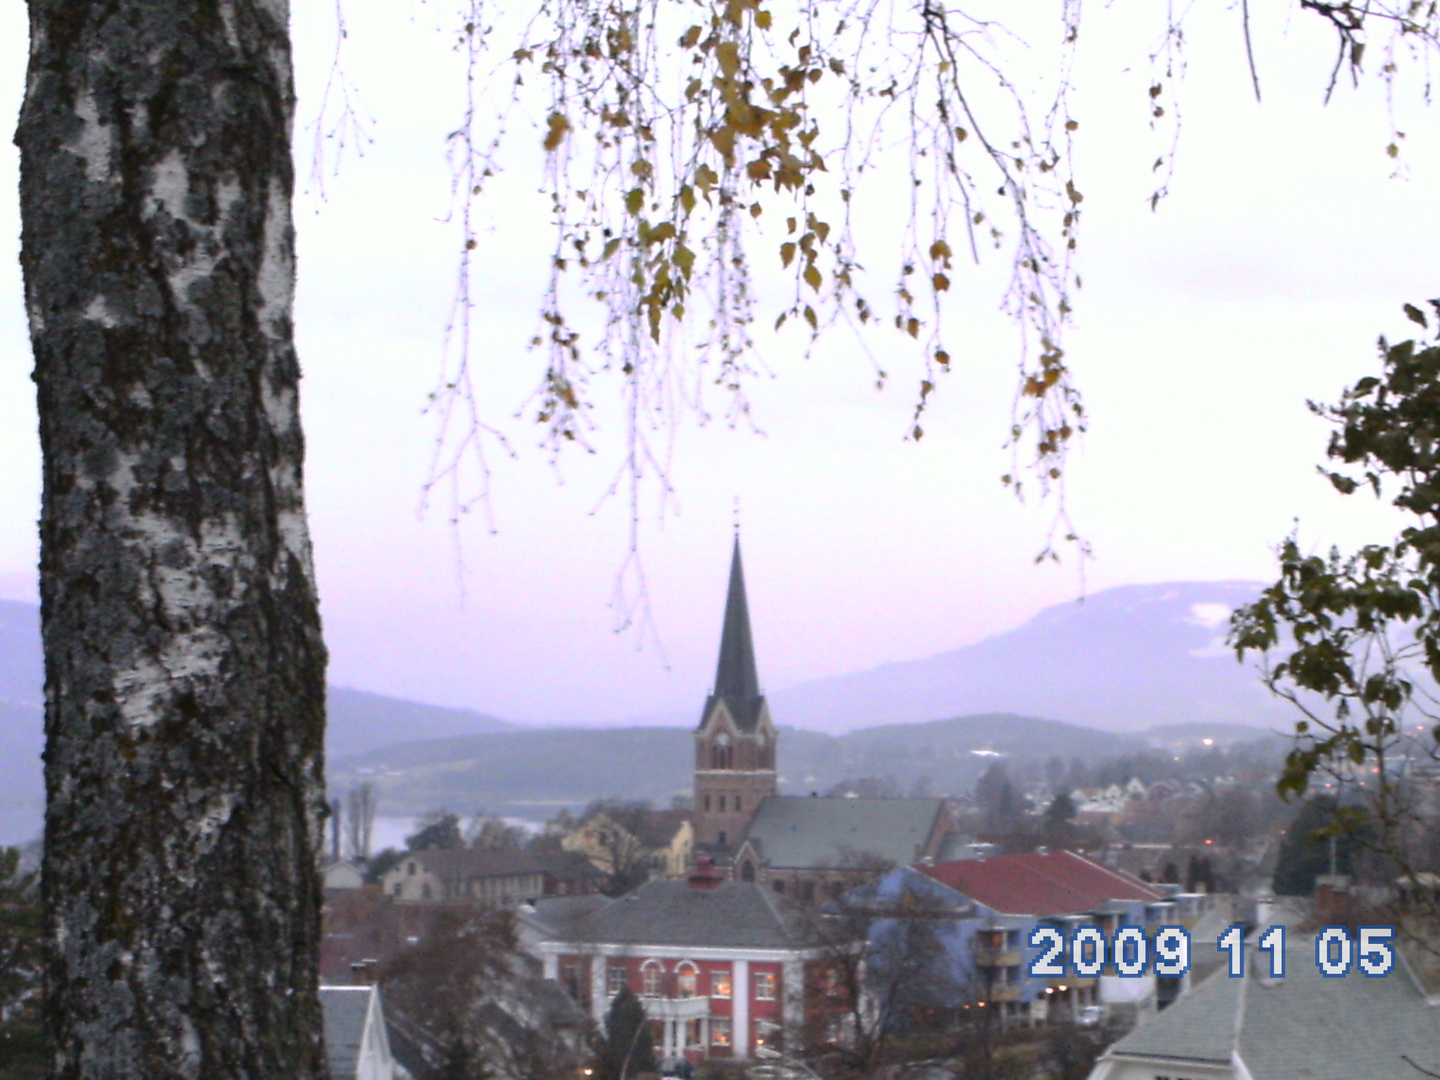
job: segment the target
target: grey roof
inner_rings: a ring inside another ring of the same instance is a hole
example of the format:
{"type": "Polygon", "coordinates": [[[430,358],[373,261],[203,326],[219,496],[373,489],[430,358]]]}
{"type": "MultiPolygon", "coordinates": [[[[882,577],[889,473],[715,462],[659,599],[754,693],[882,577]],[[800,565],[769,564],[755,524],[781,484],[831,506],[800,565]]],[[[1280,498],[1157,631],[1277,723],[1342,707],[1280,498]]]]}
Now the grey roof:
{"type": "Polygon", "coordinates": [[[372,994],[376,992],[372,986],[359,987],[321,987],[320,992],[323,1015],[323,1030],[331,1080],[351,1080],[355,1077],[372,994]]]}
{"type": "Polygon", "coordinates": [[[713,690],[706,703],[700,722],[703,728],[717,698],[723,699],[738,727],[743,731],[753,731],[758,723],[763,702],[760,692],[741,558],[738,534],[734,543],[717,670],[713,690]]]}
{"type": "Polygon", "coordinates": [[[1440,1070],[1440,1008],[1428,1005],[1403,964],[1398,963],[1387,977],[1371,978],[1354,969],[1343,978],[1324,978],[1316,966],[1313,939],[1299,939],[1287,946],[1284,979],[1261,980],[1257,974],[1268,969],[1268,955],[1247,949],[1247,978],[1231,980],[1223,967],[1196,990],[1113,1046],[1110,1055],[1228,1062],[1234,1048],[1254,1080],[1312,1080],[1329,1076],[1349,1080],[1393,1080],[1410,1072],[1402,1054],[1428,1070],[1440,1070]]]}
{"type": "Polygon", "coordinates": [[[1188,995],[1145,1022],[1115,1045],[1109,1052],[1113,1055],[1156,1057],[1198,1062],[1229,1063],[1234,1049],[1236,1023],[1245,980],[1230,979],[1223,970],[1198,986],[1188,995]]]}
{"type": "Polygon", "coordinates": [[[814,930],[800,913],[780,899],[773,891],[753,882],[726,882],[711,888],[694,888],[685,881],[653,880],[588,915],[572,921],[555,939],[594,944],[619,944],[768,949],[805,948],[817,943],[814,930]]]}
{"type": "Polygon", "coordinates": [[[770,796],[762,800],[744,838],[754,843],[766,864],[776,868],[807,868],[855,866],[874,861],[896,865],[918,860],[944,808],[943,799],[817,798],[770,796]]]}
{"type": "Polygon", "coordinates": [[[406,853],[405,858],[417,861],[429,871],[444,880],[520,876],[540,873],[562,878],[596,873],[582,854],[575,852],[542,852],[459,848],[455,849],[435,849],[406,853]]]}
{"type": "Polygon", "coordinates": [[[519,912],[519,918],[535,928],[538,932],[548,936],[566,936],[577,921],[609,903],[610,898],[597,893],[572,896],[561,896],[537,898],[519,912]]]}

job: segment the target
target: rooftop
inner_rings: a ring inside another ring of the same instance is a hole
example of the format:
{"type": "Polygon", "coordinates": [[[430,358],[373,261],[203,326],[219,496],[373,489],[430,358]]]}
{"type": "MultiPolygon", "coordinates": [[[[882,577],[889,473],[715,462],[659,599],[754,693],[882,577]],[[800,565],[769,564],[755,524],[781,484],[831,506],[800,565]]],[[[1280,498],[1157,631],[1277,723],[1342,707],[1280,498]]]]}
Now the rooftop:
{"type": "Polygon", "coordinates": [[[1130,875],[1071,851],[1037,852],[949,862],[916,868],[994,911],[1005,914],[1050,917],[1102,910],[1112,901],[1134,901],[1157,902],[1166,898],[1160,891],[1130,875]]]}
{"type": "Polygon", "coordinates": [[[762,857],[773,868],[851,867],[906,864],[920,858],[944,809],[944,799],[818,798],[771,796],[762,800],[744,838],[756,844],[762,857]]]}

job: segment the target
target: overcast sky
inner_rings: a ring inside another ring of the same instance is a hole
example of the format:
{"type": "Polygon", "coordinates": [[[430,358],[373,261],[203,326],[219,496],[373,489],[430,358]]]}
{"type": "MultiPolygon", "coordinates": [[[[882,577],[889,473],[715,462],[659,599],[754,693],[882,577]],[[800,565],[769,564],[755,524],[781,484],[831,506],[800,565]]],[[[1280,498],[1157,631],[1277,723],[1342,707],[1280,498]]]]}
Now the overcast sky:
{"type": "MultiPolygon", "coordinates": [[[[1045,605],[1073,600],[1082,588],[1075,564],[1034,567],[1051,509],[1018,505],[999,485],[1013,383],[1014,331],[996,310],[1006,266],[993,259],[956,304],[956,372],[944,380],[919,444],[905,441],[914,379],[897,357],[895,386],[877,394],[866,360],[840,335],[803,361],[791,342],[760,341],[774,374],[750,392],[763,437],[713,424],[681,431],[673,469],[679,511],[645,518],[642,547],[665,661],[651,642],[615,632],[609,600],[626,548],[627,506],[598,500],[617,464],[622,432],[612,424],[597,432],[597,459],[569,458],[552,470],[532,428],[512,420],[537,372],[526,351],[546,234],[524,215],[535,180],[525,153],[497,192],[481,280],[490,415],[507,424],[519,460],[496,462],[493,537],[474,519],[452,533],[443,513],[418,514],[435,428],[422,409],[435,380],[455,267],[442,139],[459,114],[457,68],[431,8],[399,3],[353,11],[349,70],[375,120],[376,143],[328,184],[328,202],[306,193],[296,204],[301,264],[297,316],[308,448],[307,490],[335,682],[527,720],[592,721],[694,711],[707,690],[717,645],[734,499],[741,499],[745,554],[762,680],[770,687],[955,648],[1017,625],[1045,605]],[[464,605],[458,584],[456,547],[464,553],[464,605]]],[[[1272,575],[1272,548],[1298,516],[1307,544],[1357,543],[1393,527],[1374,503],[1339,499],[1313,473],[1327,433],[1304,408],[1374,368],[1376,335],[1406,333],[1398,306],[1440,293],[1440,112],[1401,112],[1409,178],[1392,181],[1382,94],[1371,86],[1320,107],[1330,48],[1304,15],[1279,4],[1256,29],[1266,104],[1252,101],[1235,14],[1217,4],[1194,23],[1181,157],[1171,199],[1150,213],[1148,166],[1160,148],[1145,124],[1145,45],[1127,12],[1135,3],[1090,11],[1078,71],[1079,183],[1086,195],[1078,316],[1067,347],[1093,423],[1071,464],[1070,507],[1096,552],[1084,588],[1173,580],[1263,579],[1272,575]]],[[[18,265],[0,261],[0,594],[32,598],[39,457],[18,265]]],[[[326,4],[296,12],[300,176],[309,170],[305,131],[333,42],[326,4]]],[[[0,100],[13,118],[23,89],[24,6],[0,7],[0,100]]],[[[0,190],[16,190],[16,152],[0,146],[0,190]]],[[[0,234],[18,237],[18,208],[0,201],[0,234]]]]}

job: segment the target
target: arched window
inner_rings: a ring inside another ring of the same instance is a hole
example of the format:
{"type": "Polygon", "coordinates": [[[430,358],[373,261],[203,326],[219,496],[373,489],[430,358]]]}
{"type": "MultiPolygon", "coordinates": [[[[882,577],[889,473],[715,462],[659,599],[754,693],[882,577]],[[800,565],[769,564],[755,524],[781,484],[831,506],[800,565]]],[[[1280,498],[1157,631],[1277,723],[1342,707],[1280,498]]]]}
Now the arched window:
{"type": "Polygon", "coordinates": [[[682,961],[677,967],[677,993],[680,998],[692,998],[698,995],[698,969],[695,964],[688,961],[682,961]]]}
{"type": "Polygon", "coordinates": [[[647,960],[642,966],[642,996],[649,998],[660,997],[663,975],[663,966],[659,961],[647,960]]]}

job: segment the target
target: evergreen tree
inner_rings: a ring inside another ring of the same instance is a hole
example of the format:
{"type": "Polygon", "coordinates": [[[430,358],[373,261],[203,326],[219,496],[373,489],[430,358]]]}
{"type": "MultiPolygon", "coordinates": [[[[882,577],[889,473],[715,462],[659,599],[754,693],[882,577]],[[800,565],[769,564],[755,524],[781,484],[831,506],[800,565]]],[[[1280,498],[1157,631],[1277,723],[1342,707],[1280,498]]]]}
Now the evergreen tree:
{"type": "Polygon", "coordinates": [[[1353,875],[1355,853],[1371,838],[1368,828],[1344,821],[1336,799],[1330,796],[1320,796],[1307,800],[1286,833],[1278,854],[1273,880],[1273,891],[1279,895],[1309,896],[1315,892],[1317,876],[1329,873],[1331,836],[1335,845],[1336,873],[1353,875]]]}
{"type": "Polygon", "coordinates": [[[600,1061],[599,1080],[627,1080],[645,1072],[658,1072],[658,1068],[649,1021],[642,1002],[627,986],[616,995],[605,1017],[605,1035],[600,1061]]]}

